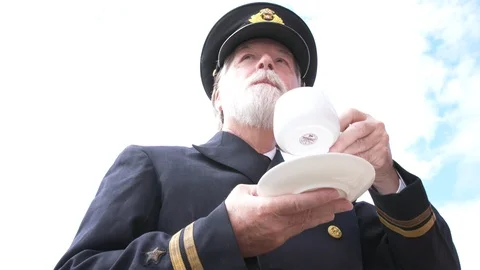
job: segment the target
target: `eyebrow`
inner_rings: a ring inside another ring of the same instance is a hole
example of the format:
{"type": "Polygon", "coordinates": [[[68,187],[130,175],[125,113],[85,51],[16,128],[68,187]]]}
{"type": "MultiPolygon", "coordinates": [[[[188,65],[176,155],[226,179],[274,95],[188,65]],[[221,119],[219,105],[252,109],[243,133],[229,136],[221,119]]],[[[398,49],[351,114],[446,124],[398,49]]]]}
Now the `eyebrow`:
{"type": "Polygon", "coordinates": [[[242,44],[240,45],[239,45],[235,51],[237,52],[241,51],[245,49],[249,49],[250,47],[246,44],[242,44]]]}
{"type": "Polygon", "coordinates": [[[280,49],[279,52],[280,52],[291,57],[293,57],[293,55],[290,51],[282,49],[280,49]]]}

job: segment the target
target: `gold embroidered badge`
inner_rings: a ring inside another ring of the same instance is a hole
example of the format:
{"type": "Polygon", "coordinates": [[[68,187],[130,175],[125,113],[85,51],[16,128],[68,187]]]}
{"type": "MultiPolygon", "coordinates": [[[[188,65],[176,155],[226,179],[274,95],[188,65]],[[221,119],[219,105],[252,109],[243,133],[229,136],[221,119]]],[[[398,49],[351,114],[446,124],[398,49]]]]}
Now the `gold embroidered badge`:
{"type": "Polygon", "coordinates": [[[260,12],[251,16],[252,17],[248,20],[252,23],[265,22],[272,22],[282,24],[284,24],[283,20],[272,10],[268,8],[267,8],[260,10],[260,12]]]}

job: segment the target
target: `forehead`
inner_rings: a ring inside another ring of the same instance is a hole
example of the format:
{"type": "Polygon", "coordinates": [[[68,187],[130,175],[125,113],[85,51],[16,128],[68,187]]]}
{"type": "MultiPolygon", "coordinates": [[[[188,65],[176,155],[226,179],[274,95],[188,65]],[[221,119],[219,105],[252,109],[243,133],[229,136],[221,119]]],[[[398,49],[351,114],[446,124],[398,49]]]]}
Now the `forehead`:
{"type": "Polygon", "coordinates": [[[269,39],[254,39],[245,42],[241,44],[235,49],[234,54],[246,50],[259,50],[266,51],[279,52],[292,56],[292,54],[288,48],[282,44],[276,41],[269,39]]]}

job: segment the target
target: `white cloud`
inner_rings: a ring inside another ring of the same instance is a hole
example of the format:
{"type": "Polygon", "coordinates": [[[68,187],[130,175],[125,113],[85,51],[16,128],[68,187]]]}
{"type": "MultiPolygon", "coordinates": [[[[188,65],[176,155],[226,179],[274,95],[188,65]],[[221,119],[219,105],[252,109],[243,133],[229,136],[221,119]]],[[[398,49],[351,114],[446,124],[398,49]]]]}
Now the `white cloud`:
{"type": "Polygon", "coordinates": [[[447,2],[440,7],[431,8],[433,10],[438,9],[431,26],[435,26],[433,34],[442,44],[436,56],[450,63],[455,63],[448,73],[449,80],[445,82],[445,87],[436,89],[437,98],[440,103],[453,106],[452,110],[446,115],[444,121],[455,131],[449,142],[440,149],[447,158],[459,160],[456,169],[456,182],[454,193],[456,197],[461,198],[468,195],[480,193],[480,184],[476,180],[479,173],[480,155],[480,142],[476,139],[480,137],[480,129],[477,128],[480,123],[480,108],[477,103],[480,98],[480,54],[478,50],[480,43],[480,1],[466,1],[464,2],[447,2]]]}
{"type": "Polygon", "coordinates": [[[442,216],[448,223],[450,229],[453,236],[462,267],[462,269],[469,270],[473,270],[478,269],[478,258],[476,245],[480,240],[480,235],[475,233],[477,230],[479,221],[475,214],[479,212],[480,206],[480,200],[476,199],[471,201],[461,202],[452,202],[438,209],[442,216]]]}
{"type": "MultiPolygon", "coordinates": [[[[180,144],[203,143],[215,130],[210,104],[202,89],[199,76],[199,54],[209,28],[221,14],[242,1],[202,1],[202,7],[174,2],[167,8],[158,1],[145,1],[133,4],[125,1],[84,1],[80,4],[62,1],[23,1],[10,1],[0,4],[0,35],[5,42],[0,43],[0,116],[2,130],[0,144],[2,150],[0,155],[2,187],[0,199],[2,210],[13,222],[2,225],[2,233],[12,231],[5,238],[10,250],[25,250],[24,241],[18,240],[22,233],[28,233],[46,251],[32,254],[38,268],[50,269],[69,245],[82,217],[104,174],[118,153],[128,144],[180,144]]],[[[440,90],[447,76],[455,75],[454,81],[440,96],[440,101],[457,102],[460,108],[447,119],[458,124],[458,133],[444,152],[468,156],[480,149],[476,141],[473,146],[465,140],[477,138],[478,131],[472,123],[479,121],[475,100],[479,100],[478,66],[473,65],[471,56],[456,52],[468,47],[468,38],[479,38],[478,8],[473,1],[460,8],[452,2],[418,4],[414,1],[352,1],[313,2],[309,1],[284,1],[309,18],[309,22],[316,35],[319,52],[319,72],[316,84],[329,91],[340,112],[349,106],[357,107],[384,121],[391,135],[394,155],[408,170],[425,178],[433,175],[444,159],[442,155],[430,160],[423,160],[407,149],[420,138],[432,139],[439,120],[436,104],[424,98],[429,88],[440,90]],[[445,64],[423,54],[430,49],[425,37],[429,32],[447,41],[439,53],[450,58],[461,57],[463,63],[452,73],[445,64]]],[[[6,267],[13,269],[25,254],[17,253],[11,255],[6,267]]],[[[461,227],[455,226],[456,237],[466,237],[461,227]]]]}

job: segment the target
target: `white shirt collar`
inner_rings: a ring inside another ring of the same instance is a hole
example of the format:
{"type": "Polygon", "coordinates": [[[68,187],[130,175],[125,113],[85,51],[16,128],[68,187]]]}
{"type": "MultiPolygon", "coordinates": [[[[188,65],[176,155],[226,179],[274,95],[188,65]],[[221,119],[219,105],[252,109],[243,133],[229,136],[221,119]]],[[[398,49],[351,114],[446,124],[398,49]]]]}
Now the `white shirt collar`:
{"type": "Polygon", "coordinates": [[[276,153],[277,149],[275,148],[273,148],[273,149],[266,153],[263,154],[268,157],[269,157],[272,161],[276,153]]]}

